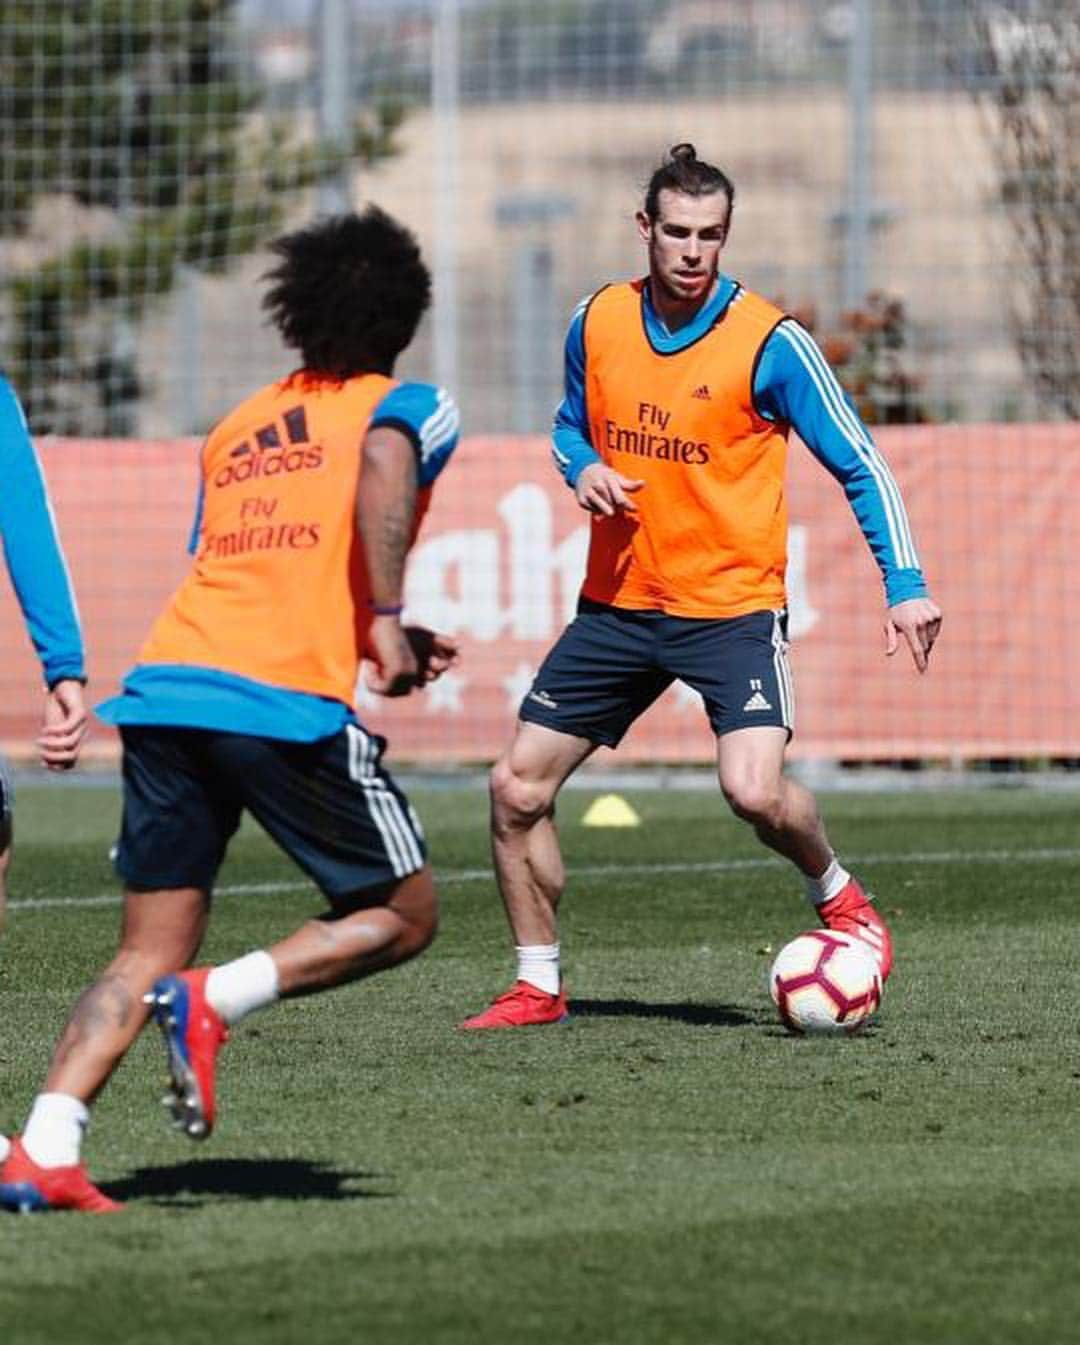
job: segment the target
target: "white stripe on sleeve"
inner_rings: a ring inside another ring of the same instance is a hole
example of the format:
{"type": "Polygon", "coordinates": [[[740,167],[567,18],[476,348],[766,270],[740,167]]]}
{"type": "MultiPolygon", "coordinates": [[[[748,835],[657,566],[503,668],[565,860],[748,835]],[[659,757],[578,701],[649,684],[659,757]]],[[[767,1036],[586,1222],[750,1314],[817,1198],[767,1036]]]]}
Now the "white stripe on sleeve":
{"type": "Polygon", "coordinates": [[[908,520],[895,478],[859,419],[848,404],[834,374],[810,336],[795,323],[784,322],[776,330],[790,345],[805,368],[820,396],[830,418],[841,435],[848,441],[874,481],[881,501],[891,546],[897,568],[918,568],[919,564],[908,520]]]}

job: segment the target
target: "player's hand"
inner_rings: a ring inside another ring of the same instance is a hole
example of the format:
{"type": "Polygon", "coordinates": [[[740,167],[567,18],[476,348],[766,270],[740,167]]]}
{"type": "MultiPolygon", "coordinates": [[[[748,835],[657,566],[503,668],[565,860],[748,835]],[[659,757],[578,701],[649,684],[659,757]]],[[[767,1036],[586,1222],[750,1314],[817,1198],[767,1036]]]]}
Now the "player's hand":
{"type": "Polygon", "coordinates": [[[646,482],[640,479],[628,478],[606,464],[597,462],[589,464],[578,476],[574,489],[578,504],[588,512],[609,516],[622,512],[635,513],[636,506],[631,496],[642,488],[646,482]]]}
{"type": "Polygon", "coordinates": [[[941,610],[929,597],[905,600],[889,608],[885,618],[886,654],[891,657],[897,652],[900,635],[906,640],[916,667],[921,674],[926,672],[931,651],[940,631],[942,620],[941,610]]]}
{"type": "Polygon", "coordinates": [[[460,652],[457,642],[450,637],[419,626],[408,626],[403,629],[418,663],[418,683],[423,684],[436,680],[456,662],[460,652]]]}
{"type": "Polygon", "coordinates": [[[65,679],[56,683],[47,694],[44,708],[42,729],[37,741],[41,763],[48,769],[57,771],[70,770],[77,761],[88,726],[88,717],[84,702],[82,682],[71,679],[65,679]]]}
{"type": "Polygon", "coordinates": [[[395,697],[406,695],[421,683],[421,668],[411,641],[398,616],[374,616],[368,631],[366,653],[371,665],[366,671],[365,680],[370,689],[380,695],[395,697]]]}

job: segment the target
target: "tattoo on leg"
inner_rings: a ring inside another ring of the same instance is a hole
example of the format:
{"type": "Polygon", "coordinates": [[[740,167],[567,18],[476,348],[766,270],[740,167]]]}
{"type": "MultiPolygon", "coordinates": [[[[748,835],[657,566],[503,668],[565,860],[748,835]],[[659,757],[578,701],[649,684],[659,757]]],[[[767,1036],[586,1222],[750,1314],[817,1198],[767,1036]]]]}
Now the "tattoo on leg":
{"type": "Polygon", "coordinates": [[[111,974],[107,974],[83,993],[76,1004],[55,1053],[54,1064],[61,1064],[73,1052],[103,1032],[122,1031],[128,1027],[135,1005],[135,998],[121,978],[111,974]]]}

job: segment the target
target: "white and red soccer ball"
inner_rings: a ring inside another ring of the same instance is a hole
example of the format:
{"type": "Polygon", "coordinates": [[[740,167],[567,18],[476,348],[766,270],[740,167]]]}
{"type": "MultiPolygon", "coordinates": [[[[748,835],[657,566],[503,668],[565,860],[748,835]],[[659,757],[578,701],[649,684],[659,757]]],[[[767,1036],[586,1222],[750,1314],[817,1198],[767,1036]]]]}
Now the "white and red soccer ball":
{"type": "Polygon", "coordinates": [[[826,929],[804,932],[783,947],[773,962],[769,975],[769,989],[784,1024],[792,1031],[802,1034],[849,1034],[863,1027],[879,1007],[882,995],[882,981],[878,961],[867,945],[850,934],[826,929]]]}

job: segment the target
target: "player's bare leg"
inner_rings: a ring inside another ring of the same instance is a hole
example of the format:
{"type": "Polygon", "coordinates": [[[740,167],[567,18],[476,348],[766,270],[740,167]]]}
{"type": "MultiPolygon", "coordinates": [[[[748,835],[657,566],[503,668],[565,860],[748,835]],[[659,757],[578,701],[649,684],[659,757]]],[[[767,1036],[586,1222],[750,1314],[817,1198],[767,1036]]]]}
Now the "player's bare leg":
{"type": "Polygon", "coordinates": [[[101,1090],[146,1021],[147,1011],[142,999],[157,978],[188,964],[197,952],[205,931],[209,906],[207,892],[190,888],[164,891],[125,893],[123,922],[119,950],[94,984],[81,995],[57,1044],[45,1083],[45,1091],[65,1093],[89,1103],[101,1090]]]}
{"type": "Polygon", "coordinates": [[[787,730],[781,727],[763,726],[735,730],[718,738],[717,756],[720,785],[726,799],[736,815],[750,823],[764,844],[790,860],[808,877],[816,877],[826,869],[833,857],[815,798],[806,788],[782,773],[788,737],[787,730]]]}
{"type": "Polygon", "coordinates": [[[164,1099],[176,1126],[193,1139],[204,1139],[212,1132],[216,1115],[216,1059],[232,1024],[282,998],[312,994],[361,978],[408,960],[427,948],[437,930],[438,906],[431,868],[427,866],[392,885],[336,900],[329,915],[308,921],[286,939],[217,967],[203,967],[158,978],[147,997],[166,1044],[171,1086],[164,1099]]]}
{"type": "Polygon", "coordinates": [[[310,994],[369,975],[408,960],[423,951],[435,936],[438,920],[438,903],[431,868],[427,867],[397,883],[385,904],[372,904],[372,893],[362,895],[363,907],[349,910],[350,902],[342,902],[340,911],[305,923],[295,933],[266,950],[276,966],[280,996],[289,997],[310,994]]]}
{"type": "Polygon", "coordinates": [[[58,1041],[42,1091],[37,1095],[21,1137],[15,1139],[0,1175],[0,1204],[12,1210],[73,1209],[104,1214],[120,1208],[90,1182],[80,1161],[81,1142],[89,1119],[88,1104],[101,1091],[146,1021],[148,1011],[142,999],[157,977],[191,961],[205,932],[209,894],[196,888],[165,891],[126,893],[120,947],[97,981],[80,996],[58,1041]]]}
{"type": "Polygon", "coordinates": [[[557,907],[566,880],[554,816],[554,799],[565,780],[596,749],[588,740],[565,734],[535,724],[521,723],[507,752],[495,763],[490,779],[492,853],[496,879],[515,941],[519,944],[552,942],[557,936],[557,907]]]}
{"type": "Polygon", "coordinates": [[[808,896],[825,926],[851,934],[867,943],[879,961],[883,982],[893,967],[891,935],[859,883],[840,865],[830,845],[814,794],[782,773],[788,733],[783,728],[764,726],[736,730],[718,738],[718,772],[722,791],[735,814],[750,823],[763,844],[792,861],[804,876],[808,896]]]}
{"type": "Polygon", "coordinates": [[[465,1028],[524,1026],[561,1020],[566,1015],[566,1001],[560,985],[557,912],[566,877],[554,818],[554,802],[561,785],[596,748],[590,741],[523,721],[511,745],[492,770],[490,783],[492,849],[496,878],[516,946],[519,974],[512,988],[483,1013],[465,1021],[465,1028]]]}

